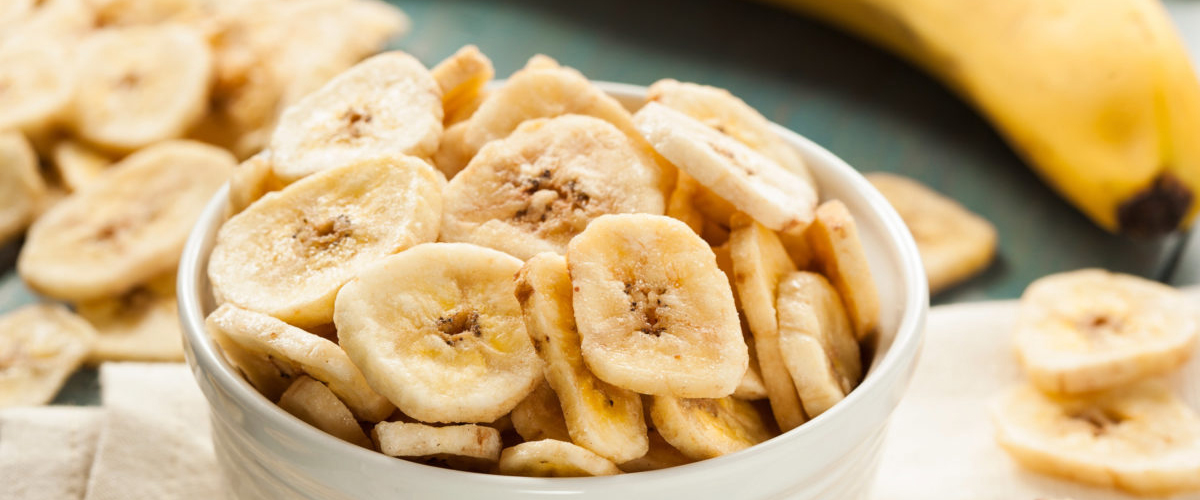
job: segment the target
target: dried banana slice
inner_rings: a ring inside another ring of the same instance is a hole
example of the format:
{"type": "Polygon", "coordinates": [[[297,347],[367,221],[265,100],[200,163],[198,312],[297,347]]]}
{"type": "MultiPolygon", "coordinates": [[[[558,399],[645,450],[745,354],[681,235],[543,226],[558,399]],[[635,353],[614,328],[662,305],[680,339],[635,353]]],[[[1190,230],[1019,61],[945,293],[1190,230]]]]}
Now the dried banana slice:
{"type": "Polygon", "coordinates": [[[756,346],[750,328],[743,311],[736,285],[731,252],[730,244],[726,243],[719,246],[712,247],[718,267],[726,276],[734,293],[735,305],[739,313],[739,317],[743,338],[747,345],[749,358],[748,369],[734,392],[732,396],[747,400],[755,400],[767,398],[767,393],[761,373],[756,346]]]}
{"type": "Polygon", "coordinates": [[[703,235],[706,219],[704,214],[697,208],[695,200],[698,190],[702,188],[692,177],[683,172],[678,172],[675,186],[668,199],[666,209],[666,215],[677,219],[685,223],[698,235],[703,235]]]}
{"type": "Polygon", "coordinates": [[[369,449],[373,449],[372,443],[350,411],[326,385],[312,378],[302,375],[294,381],[288,389],[283,393],[278,402],[279,407],[303,421],[322,431],[348,442],[369,449]]]}
{"type": "Polygon", "coordinates": [[[806,232],[807,242],[811,250],[814,267],[832,283],[841,297],[854,328],[856,338],[861,340],[874,331],[879,322],[880,306],[877,289],[858,232],[856,224],[847,207],[840,200],[831,200],[818,207],[814,222],[806,232]]]}
{"type": "Polygon", "coordinates": [[[49,296],[70,301],[84,301],[116,296],[175,268],[187,236],[206,203],[226,180],[236,161],[224,150],[192,141],[166,141],[136,152],[115,165],[96,180],[89,188],[66,199],[38,219],[31,228],[18,262],[18,272],[30,287],[49,296]]]}
{"type": "Polygon", "coordinates": [[[331,168],[292,184],[278,192],[268,194],[226,222],[220,231],[207,269],[216,295],[229,302],[269,314],[299,327],[312,327],[332,322],[335,296],[341,287],[363,269],[386,256],[424,242],[436,240],[441,215],[443,178],[431,166],[416,158],[402,156],[361,159],[331,168]]]}
{"type": "Polygon", "coordinates": [[[788,274],[797,271],[776,234],[744,214],[737,214],[732,219],[732,231],[729,244],[737,292],[753,337],[763,381],[776,420],[780,428],[785,432],[805,422],[806,418],[795,386],[788,371],[780,350],[778,321],[775,307],[777,286],[788,274]]]}
{"type": "Polygon", "coordinates": [[[656,431],[651,430],[649,434],[649,444],[648,451],[645,455],[618,465],[622,472],[628,473],[658,470],[692,463],[693,461],[671,445],[656,431]]]}
{"type": "Polygon", "coordinates": [[[229,197],[232,213],[239,213],[269,192],[277,191],[283,189],[287,185],[274,176],[269,150],[264,150],[245,160],[235,168],[229,182],[229,197]]]}
{"type": "Polygon", "coordinates": [[[52,162],[56,171],[64,186],[72,192],[79,191],[92,184],[114,161],[111,157],[86,145],[71,139],[65,139],[54,144],[52,152],[52,162]]]}
{"type": "Polygon", "coordinates": [[[548,439],[519,444],[505,449],[501,452],[498,469],[500,474],[533,477],[579,477],[614,475],[622,472],[610,461],[584,448],[568,442],[548,439]]]}
{"type": "Polygon", "coordinates": [[[35,214],[40,201],[45,194],[46,188],[39,172],[37,156],[32,147],[20,132],[0,132],[0,245],[24,230],[35,214]]]}
{"type": "Polygon", "coordinates": [[[542,253],[529,260],[517,275],[516,296],[521,305],[527,330],[539,355],[546,364],[545,373],[547,381],[558,397],[571,441],[617,463],[625,462],[644,455],[648,445],[640,394],[605,383],[592,374],[582,356],[580,335],[576,325],[572,303],[572,284],[565,259],[555,253],[542,253]]]}
{"type": "Polygon", "coordinates": [[[76,88],[76,77],[66,49],[54,40],[39,37],[34,39],[0,45],[0,98],[0,130],[17,130],[34,131],[42,129],[61,116],[70,103],[76,88]]]}
{"type": "Polygon", "coordinates": [[[90,35],[79,48],[79,81],[88,83],[79,87],[74,99],[72,120],[77,133],[88,141],[107,148],[124,151],[134,150],[166,139],[181,137],[206,112],[213,54],[199,32],[181,25],[166,24],[156,26],[142,26],[102,30],[90,35]]]}
{"type": "Polygon", "coordinates": [[[446,241],[468,242],[497,249],[526,260],[541,252],[565,252],[567,243],[597,217],[609,213],[662,213],[664,202],[659,188],[661,174],[653,158],[639,150],[625,135],[605,121],[587,116],[568,115],[555,118],[526,121],[508,138],[491,142],[479,152],[465,169],[453,178],[446,187],[441,238],[446,241]]]}
{"type": "Polygon", "coordinates": [[[526,441],[535,441],[545,439],[552,439],[564,441],[571,441],[565,418],[558,397],[553,389],[546,383],[542,383],[512,410],[511,419],[514,430],[526,441]]]}
{"type": "Polygon", "coordinates": [[[1113,273],[1097,269],[1086,269],[1048,276],[1033,282],[1023,294],[1016,332],[1016,342],[1018,353],[1033,383],[1047,392],[1075,394],[1115,387],[1138,379],[1170,372],[1188,360],[1196,344],[1198,327],[1194,307],[1176,290],[1168,286],[1133,276],[1113,273]]]}
{"type": "Polygon", "coordinates": [[[932,293],[945,289],[977,274],[986,268],[994,258],[997,244],[997,230],[989,221],[971,212],[955,201],[909,178],[889,173],[867,173],[866,178],[880,191],[899,214],[911,232],[918,246],[932,293]]]}
{"type": "Polygon", "coordinates": [[[721,397],[732,393],[748,367],[748,356],[728,280],[719,270],[709,246],[680,221],[663,216],[640,214],[602,215],[570,243],[567,256],[573,288],[573,305],[582,341],[582,354],[592,372],[604,382],[640,393],[686,397],[721,397]]]}
{"type": "Polygon", "coordinates": [[[839,296],[834,288],[819,274],[801,271],[788,276],[778,285],[777,306],[780,353],[796,387],[806,414],[813,419],[844,398],[858,383],[862,375],[859,346],[839,296]]]}
{"type": "Polygon", "coordinates": [[[1018,462],[1029,469],[1093,485],[1116,488],[1140,495],[1165,496],[1186,491],[1200,490],[1200,417],[1158,381],[1140,383],[1086,398],[1055,399],[1028,385],[1013,388],[998,399],[992,409],[999,444],[1018,462]]]}
{"type": "Polygon", "coordinates": [[[237,307],[226,303],[210,314],[206,321],[210,329],[218,330],[245,350],[269,358],[274,362],[288,367],[291,373],[303,373],[323,382],[343,401],[359,419],[370,422],[377,422],[389,416],[395,408],[385,399],[369,387],[363,375],[341,348],[335,343],[266,315],[237,307]]]}
{"type": "Polygon", "coordinates": [[[373,434],[382,453],[432,465],[438,465],[460,470],[489,471],[501,458],[501,440],[499,431],[491,427],[471,424],[436,427],[419,423],[393,422],[381,422],[374,427],[373,434]]]}
{"type": "Polygon", "coordinates": [[[713,192],[773,230],[795,232],[803,230],[812,220],[817,201],[817,193],[812,184],[767,157],[736,140],[715,130],[691,117],[655,102],[649,102],[634,117],[635,123],[657,152],[713,192]]]}
{"type": "Polygon", "coordinates": [[[60,305],[40,304],[23,307],[0,317],[0,407],[44,405],[51,401],[68,378],[82,363],[92,345],[96,334],[90,325],[60,305]]]}
{"type": "Polygon", "coordinates": [[[521,261],[501,252],[477,246],[458,243],[435,243],[416,246],[363,271],[338,294],[334,318],[342,345],[374,386],[410,417],[426,422],[491,422],[508,413],[542,381],[543,364],[535,352],[522,321],[520,307],[514,295],[513,275],[521,268],[521,261]]]}
{"type": "Polygon", "coordinates": [[[525,121],[537,118],[548,118],[569,114],[589,115],[607,121],[631,138],[639,147],[649,151],[649,147],[634,128],[629,112],[620,103],[597,88],[575,69],[534,63],[533,66],[514,73],[502,87],[492,92],[465,124],[459,141],[452,144],[456,151],[440,151],[438,166],[450,176],[462,169],[471,158],[489,142],[506,137],[525,121]]]}
{"type": "Polygon", "coordinates": [[[688,115],[720,132],[730,136],[771,159],[783,167],[804,179],[811,185],[815,185],[811,174],[797,151],[772,130],[770,122],[756,110],[725,89],[668,79],[662,79],[650,86],[647,91],[646,101],[657,102],[688,115]]]}
{"type": "Polygon", "coordinates": [[[281,361],[269,356],[249,351],[236,342],[220,329],[208,322],[207,331],[220,348],[225,358],[258,392],[271,401],[278,401],[294,379],[304,374],[285,361],[281,361]]]}
{"type": "Polygon", "coordinates": [[[732,397],[713,399],[694,399],[654,396],[649,410],[656,429],[664,439],[684,455],[695,460],[712,458],[744,449],[771,438],[772,434],[758,411],[751,403],[732,397]]]}
{"type": "Polygon", "coordinates": [[[292,182],[319,171],[369,156],[405,154],[423,158],[431,156],[437,149],[442,130],[442,95],[437,83],[424,66],[409,54],[395,51],[371,57],[339,75],[286,110],[270,140],[274,173],[283,181],[292,182]]]}
{"type": "Polygon", "coordinates": [[[175,273],[171,271],[118,297],[81,302],[75,305],[76,312],[89,322],[99,334],[88,358],[89,363],[96,364],[106,361],[183,361],[182,338],[175,296],[175,273]]]}
{"type": "Polygon", "coordinates": [[[444,111],[443,124],[449,125],[462,121],[470,117],[482,101],[484,86],[494,77],[494,69],[491,61],[474,45],[466,45],[431,69],[431,73],[442,92],[442,106],[444,111]]]}

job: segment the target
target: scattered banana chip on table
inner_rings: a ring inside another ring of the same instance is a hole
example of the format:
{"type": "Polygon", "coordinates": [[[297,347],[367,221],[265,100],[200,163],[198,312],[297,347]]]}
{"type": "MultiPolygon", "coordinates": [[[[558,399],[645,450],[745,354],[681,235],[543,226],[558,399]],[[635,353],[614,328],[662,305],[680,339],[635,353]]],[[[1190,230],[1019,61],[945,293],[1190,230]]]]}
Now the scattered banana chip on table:
{"type": "Polygon", "coordinates": [[[68,301],[85,301],[116,297],[160,275],[174,271],[188,234],[208,200],[228,178],[235,165],[233,156],[219,148],[193,141],[165,141],[130,155],[98,177],[90,188],[67,198],[37,220],[30,229],[18,260],[18,271],[22,279],[33,289],[47,296],[68,301]]]}
{"type": "Polygon", "coordinates": [[[88,323],[60,305],[39,304],[24,307],[0,317],[0,407],[43,405],[51,401],[70,375],[83,363],[97,334],[88,323]]]}
{"type": "Polygon", "coordinates": [[[0,244],[4,243],[24,230],[35,214],[41,199],[45,194],[45,186],[38,172],[37,157],[32,147],[22,134],[14,132],[1,132],[0,137],[0,244]]]}
{"type": "Polygon", "coordinates": [[[182,136],[200,119],[207,109],[212,57],[211,50],[200,32],[182,25],[164,24],[155,26],[137,26],[102,30],[86,39],[78,49],[78,80],[84,83],[77,89],[70,120],[74,131],[87,141],[117,151],[131,151],[165,140],[182,136]]]}
{"type": "Polygon", "coordinates": [[[1018,354],[1032,382],[1046,393],[1077,394],[1107,389],[1151,376],[1162,375],[1179,367],[1190,358],[1200,332],[1196,310],[1176,289],[1146,279],[1094,269],[1087,269],[1044,277],[1032,283],[1022,296],[1016,336],[1018,354]]]}
{"type": "Polygon", "coordinates": [[[1162,378],[1185,363],[1196,348],[1198,323],[1197,311],[1177,289],[1141,278],[1093,268],[1046,276],[1029,285],[1021,299],[1015,335],[1018,357],[1030,380],[998,396],[992,408],[998,444],[1019,464],[1031,470],[1091,485],[1113,488],[1139,495],[1164,496],[1200,489],[1200,414],[1173,394],[1162,378]]]}
{"type": "Polygon", "coordinates": [[[1200,489],[1200,416],[1176,397],[1161,382],[1143,382],[1084,398],[1058,398],[1044,394],[1032,386],[1017,386],[997,400],[993,411],[999,444],[1018,462],[1033,470],[1093,485],[1116,488],[1140,495],[1165,495],[1200,489]]]}
{"type": "Polygon", "coordinates": [[[878,297],[852,217],[836,200],[822,204],[803,161],[756,111],[724,90],[672,81],[656,83],[649,103],[635,116],[573,69],[538,55],[494,91],[482,90],[495,74],[490,62],[476,47],[465,47],[430,71],[410,56],[392,52],[366,60],[285,111],[268,149],[242,162],[230,180],[231,217],[220,227],[208,270],[218,308],[208,319],[211,334],[230,362],[261,394],[319,429],[361,446],[360,426],[373,426],[371,448],[405,460],[463,470],[540,477],[593,476],[662,469],[744,450],[802,424],[849,393],[864,377],[859,345],[878,325],[878,297]],[[826,375],[820,390],[807,391],[812,373],[826,375]]]}
{"type": "Polygon", "coordinates": [[[912,179],[895,174],[877,172],[864,175],[884,196],[900,215],[916,241],[929,283],[931,294],[946,289],[983,271],[993,261],[997,244],[997,229],[987,220],[969,211],[960,204],[912,179]]]}
{"type": "Polygon", "coordinates": [[[118,297],[74,303],[75,311],[98,331],[96,342],[88,358],[89,363],[96,364],[106,361],[169,361],[182,362],[184,358],[175,291],[175,272],[169,272],[118,297]]]}

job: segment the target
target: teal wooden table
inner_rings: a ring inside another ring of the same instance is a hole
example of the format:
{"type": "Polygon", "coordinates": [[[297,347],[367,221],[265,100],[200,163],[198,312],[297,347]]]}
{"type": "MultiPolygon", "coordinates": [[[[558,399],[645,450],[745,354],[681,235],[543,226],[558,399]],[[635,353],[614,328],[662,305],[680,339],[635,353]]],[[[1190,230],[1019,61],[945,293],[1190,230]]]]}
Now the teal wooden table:
{"type": "MultiPolygon", "coordinates": [[[[816,141],[862,171],[891,171],[913,176],[956,199],[997,224],[1000,236],[999,258],[984,274],[934,298],[934,303],[1017,297],[1032,279],[1055,272],[1093,266],[1184,284],[1200,282],[1200,245],[1193,244],[1184,258],[1186,238],[1179,235],[1152,241],[1136,240],[1104,233],[1043,185],[975,112],[925,74],[886,53],[828,27],[773,7],[737,0],[613,0],[601,1],[519,0],[503,2],[480,0],[391,0],[412,16],[413,30],[393,45],[432,65],[467,43],[476,44],[494,61],[499,77],[520,68],[529,56],[543,52],[595,79],[646,85],[665,77],[726,87],[771,119],[816,141]]],[[[0,313],[36,300],[11,271],[19,244],[11,244],[0,251],[0,313]]],[[[94,404],[97,396],[95,370],[83,370],[72,379],[58,403],[94,404]]],[[[1200,9],[1193,4],[1187,22],[1200,29],[1200,9]]],[[[1187,39],[1200,44],[1196,30],[1183,30],[1187,39]]]]}

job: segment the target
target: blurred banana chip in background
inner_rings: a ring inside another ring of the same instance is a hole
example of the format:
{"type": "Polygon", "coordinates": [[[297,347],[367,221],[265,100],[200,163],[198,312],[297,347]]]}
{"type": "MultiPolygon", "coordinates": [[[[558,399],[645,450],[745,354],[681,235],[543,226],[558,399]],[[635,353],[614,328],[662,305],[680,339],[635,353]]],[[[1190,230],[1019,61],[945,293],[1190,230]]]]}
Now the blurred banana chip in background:
{"type": "MultiPolygon", "coordinates": [[[[5,0],[0,3],[0,244],[7,244],[29,231],[18,261],[21,278],[41,295],[71,304],[53,313],[96,330],[86,352],[71,355],[68,369],[43,372],[41,393],[53,395],[76,365],[114,360],[181,361],[183,357],[175,309],[173,277],[184,239],[205,203],[235,171],[234,165],[265,147],[281,111],[408,30],[409,20],[400,10],[377,0],[5,0]]],[[[21,353],[44,341],[15,336],[11,341],[21,353]]]]}

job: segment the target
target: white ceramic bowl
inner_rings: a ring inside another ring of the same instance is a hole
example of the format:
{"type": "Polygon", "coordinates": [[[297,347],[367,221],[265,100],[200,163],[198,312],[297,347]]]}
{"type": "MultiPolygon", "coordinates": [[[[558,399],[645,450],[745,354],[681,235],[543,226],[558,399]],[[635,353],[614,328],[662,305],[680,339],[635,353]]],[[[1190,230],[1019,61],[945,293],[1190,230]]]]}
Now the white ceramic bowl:
{"type": "MultiPolygon", "coordinates": [[[[484,498],[498,500],[537,497],[652,499],[864,499],[874,478],[889,417],[909,383],[918,354],[928,303],[927,287],[916,246],[898,215],[863,177],[833,154],[791,131],[777,126],[775,130],[804,155],[825,199],[840,198],[854,215],[878,286],[882,308],[878,342],[864,382],[829,411],[792,431],[743,451],[689,465],[657,471],[607,477],[542,479],[466,473],[406,462],[348,444],[294,418],[255,391],[226,361],[204,329],[204,317],[214,308],[205,267],[219,227],[226,217],[227,189],[217,194],[204,211],[186,246],[179,269],[178,295],[187,359],[212,409],[212,436],[218,460],[232,490],[241,499],[275,499],[484,498]]],[[[632,109],[640,105],[645,87],[599,82],[598,86],[632,109]]]]}

